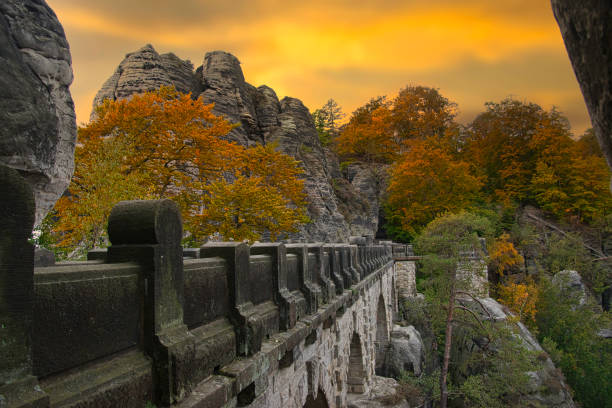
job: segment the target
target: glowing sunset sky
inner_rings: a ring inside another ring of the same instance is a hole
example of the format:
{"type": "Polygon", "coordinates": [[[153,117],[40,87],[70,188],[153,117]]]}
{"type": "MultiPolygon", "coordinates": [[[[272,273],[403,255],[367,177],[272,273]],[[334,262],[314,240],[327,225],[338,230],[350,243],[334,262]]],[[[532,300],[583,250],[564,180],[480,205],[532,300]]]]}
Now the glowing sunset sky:
{"type": "Polygon", "coordinates": [[[47,0],[63,25],[71,48],[75,78],[71,89],[76,105],[78,124],[88,120],[94,95],[128,52],[133,52],[149,42],[159,53],[172,52],[199,67],[206,51],[225,50],[239,57],[247,81],[256,86],[265,84],[274,89],[279,97],[292,96],[300,99],[312,110],[319,107],[331,96],[349,113],[376,95],[395,96],[400,88],[410,84],[439,88],[443,95],[459,104],[461,122],[469,121],[482,110],[485,101],[499,101],[507,96],[535,102],[548,109],[555,105],[568,116],[575,134],[581,134],[590,124],[582,96],[575,78],[548,0],[420,0],[365,0],[307,1],[283,0],[47,0]]]}

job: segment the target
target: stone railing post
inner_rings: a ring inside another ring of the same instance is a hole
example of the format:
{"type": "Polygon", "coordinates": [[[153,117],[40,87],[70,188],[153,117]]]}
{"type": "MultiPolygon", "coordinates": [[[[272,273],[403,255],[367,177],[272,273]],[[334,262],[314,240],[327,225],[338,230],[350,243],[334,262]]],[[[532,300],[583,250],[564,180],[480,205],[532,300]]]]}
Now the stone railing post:
{"type": "Polygon", "coordinates": [[[340,260],[334,245],[328,244],[330,245],[324,245],[324,251],[328,254],[328,258],[330,274],[332,280],[335,286],[336,294],[341,295],[344,290],[344,281],[340,269],[340,260]]]}
{"type": "Polygon", "coordinates": [[[370,275],[370,274],[373,270],[373,265],[371,259],[371,246],[364,246],[364,259],[366,267],[366,275],[370,275]]]}
{"type": "Polygon", "coordinates": [[[286,244],[287,253],[295,254],[298,258],[298,275],[300,290],[305,296],[308,308],[306,313],[311,314],[316,313],[322,302],[322,292],[316,280],[316,277],[311,276],[311,274],[308,263],[308,246],[305,244],[286,244]]]}
{"type": "Polygon", "coordinates": [[[337,244],[336,247],[337,256],[339,257],[340,269],[344,284],[344,288],[349,289],[354,282],[351,274],[349,257],[348,248],[345,244],[337,244]]]}
{"type": "Polygon", "coordinates": [[[29,184],[14,170],[0,165],[0,221],[3,229],[0,235],[0,407],[48,407],[50,398],[39,387],[37,378],[32,375],[32,335],[34,283],[34,247],[28,242],[34,222],[35,206],[33,194],[29,184]]]}
{"type": "Polygon", "coordinates": [[[360,236],[353,236],[349,238],[351,243],[352,244],[357,246],[357,252],[356,256],[357,260],[357,269],[360,275],[361,280],[367,276],[367,265],[365,259],[365,238],[360,236]]]}
{"type": "Polygon", "coordinates": [[[200,249],[200,258],[221,257],[226,261],[230,310],[230,319],[235,328],[236,338],[237,354],[243,356],[253,355],[260,350],[263,339],[263,327],[261,322],[254,313],[254,306],[251,301],[250,290],[250,249],[247,244],[238,242],[214,242],[203,245],[200,249]]]}
{"type": "Polygon", "coordinates": [[[287,262],[285,245],[281,243],[259,243],[251,246],[251,254],[257,255],[262,254],[270,255],[273,261],[274,299],[279,308],[279,325],[281,330],[287,330],[293,328],[297,321],[296,301],[287,288],[287,262]]]}
{"type": "Polygon", "coordinates": [[[322,244],[318,243],[319,244],[307,244],[309,253],[313,253],[315,256],[315,260],[316,264],[314,268],[315,274],[317,276],[313,276],[314,281],[320,285],[322,293],[322,299],[324,303],[330,303],[335,296],[335,285],[328,274],[324,264],[324,253],[322,244]]]}
{"type": "Polygon", "coordinates": [[[359,271],[359,266],[357,260],[357,255],[358,257],[357,250],[358,250],[356,245],[348,245],[349,261],[349,268],[352,278],[353,284],[358,283],[361,279],[361,274],[359,271]]]}
{"type": "Polygon", "coordinates": [[[108,234],[112,245],[108,250],[108,263],[134,261],[142,265],[139,279],[141,302],[143,306],[141,313],[140,343],[145,352],[153,358],[156,389],[156,398],[160,404],[171,404],[180,400],[189,393],[193,385],[189,380],[192,364],[195,354],[194,338],[183,322],[184,283],[183,278],[183,265],[181,241],[182,237],[182,220],[178,206],[172,200],[152,200],[150,201],[124,201],[117,204],[111,212],[108,224],[108,234]]]}

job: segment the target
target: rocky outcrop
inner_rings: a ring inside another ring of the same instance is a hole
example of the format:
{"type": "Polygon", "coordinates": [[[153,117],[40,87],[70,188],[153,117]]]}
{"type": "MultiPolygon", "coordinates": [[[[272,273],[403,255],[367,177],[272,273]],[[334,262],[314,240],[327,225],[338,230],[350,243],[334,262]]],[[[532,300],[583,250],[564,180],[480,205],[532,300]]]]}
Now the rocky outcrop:
{"type": "MultiPolygon", "coordinates": [[[[486,320],[490,319],[497,324],[506,324],[512,327],[514,334],[521,342],[524,348],[531,352],[537,354],[536,369],[527,373],[530,378],[529,393],[523,396],[526,406],[537,406],[561,408],[575,408],[570,390],[560,372],[525,325],[521,322],[510,323],[516,319],[507,313],[502,305],[491,298],[481,298],[479,303],[462,299],[462,303],[486,320]],[[486,308],[484,312],[481,307],[486,308]]],[[[457,367],[464,366],[471,352],[482,346],[482,339],[463,339],[458,347],[454,347],[455,358],[453,360],[457,367]]],[[[495,350],[495,344],[487,345],[490,349],[495,350]]]]}
{"type": "Polygon", "coordinates": [[[417,377],[421,375],[424,366],[425,356],[425,350],[421,334],[412,326],[404,326],[395,325],[391,333],[390,340],[385,356],[384,375],[387,377],[401,378],[403,372],[413,373],[417,377]]]}
{"type": "Polygon", "coordinates": [[[106,99],[115,100],[128,97],[134,94],[155,90],[162,86],[173,86],[179,91],[187,93],[193,91],[196,87],[196,77],[193,71],[193,65],[188,61],[184,61],[172,54],[159,55],[150,44],[137,51],[127,54],[113,74],[103,85],[96,95],[93,102],[94,107],[98,106],[106,99]]]}
{"type": "Polygon", "coordinates": [[[0,4],[0,57],[3,69],[0,73],[0,121],[2,125],[0,132],[0,163],[19,170],[33,188],[36,204],[36,224],[40,221],[67,187],[74,168],[73,158],[76,135],[76,124],[73,101],[68,90],[73,78],[69,48],[63,29],[54,13],[43,0],[3,0],[0,4]]]}
{"type": "Polygon", "coordinates": [[[162,85],[173,85],[182,92],[191,92],[194,97],[201,96],[206,103],[214,103],[214,113],[240,125],[227,134],[228,139],[245,146],[257,144],[276,143],[279,150],[300,160],[305,172],[305,189],[308,196],[308,214],[312,221],[290,238],[296,240],[335,242],[347,242],[350,235],[373,235],[377,227],[377,216],[372,216],[372,211],[378,212],[378,204],[369,207],[365,202],[360,191],[342,177],[337,157],[321,145],[309,111],[300,100],[288,97],[279,100],[274,90],[266,86],[255,87],[246,82],[238,58],[222,50],[206,53],[202,66],[193,71],[191,64],[171,54],[158,55],[152,46],[148,45],[128,55],[98,93],[94,101],[94,107],[107,98],[114,100],[155,89],[162,85]]]}
{"type": "Polygon", "coordinates": [[[382,197],[387,188],[388,179],[387,166],[376,165],[376,166],[359,163],[355,163],[348,166],[346,172],[346,178],[354,189],[366,204],[364,211],[354,214],[351,223],[351,231],[352,235],[366,235],[374,233],[378,230],[379,216],[381,211],[380,204],[382,201],[382,197]]]}
{"type": "Polygon", "coordinates": [[[580,275],[577,271],[569,270],[563,270],[554,275],[551,282],[560,290],[563,296],[571,299],[576,302],[575,306],[581,306],[586,304],[588,292],[586,285],[584,284],[580,275]]]}
{"type": "Polygon", "coordinates": [[[607,0],[586,0],[582,1],[568,0],[551,0],[552,7],[562,35],[577,78],[584,96],[594,130],[611,169],[612,167],[612,51],[612,33],[611,29],[612,13],[612,3],[607,0]]]}

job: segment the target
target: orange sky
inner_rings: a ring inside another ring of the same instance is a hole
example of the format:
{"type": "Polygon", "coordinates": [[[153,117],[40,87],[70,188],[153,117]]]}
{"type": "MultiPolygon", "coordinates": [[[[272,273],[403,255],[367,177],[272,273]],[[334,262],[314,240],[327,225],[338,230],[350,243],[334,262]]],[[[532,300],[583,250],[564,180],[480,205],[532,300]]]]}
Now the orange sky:
{"type": "Polygon", "coordinates": [[[436,87],[445,96],[459,104],[461,122],[467,122],[483,109],[485,101],[498,101],[509,96],[538,103],[547,109],[556,106],[569,117],[574,133],[580,135],[590,124],[584,102],[572,70],[548,0],[363,0],[304,0],[47,0],[63,25],[71,48],[75,78],[71,90],[76,106],[78,124],[88,120],[94,95],[127,53],[150,43],[161,53],[172,51],[181,58],[191,60],[195,67],[201,65],[205,52],[219,49],[233,53],[240,59],[246,80],[256,86],[265,84],[273,88],[279,97],[292,96],[300,99],[313,111],[332,97],[349,113],[376,95],[394,96],[399,89],[409,84],[436,87]]]}

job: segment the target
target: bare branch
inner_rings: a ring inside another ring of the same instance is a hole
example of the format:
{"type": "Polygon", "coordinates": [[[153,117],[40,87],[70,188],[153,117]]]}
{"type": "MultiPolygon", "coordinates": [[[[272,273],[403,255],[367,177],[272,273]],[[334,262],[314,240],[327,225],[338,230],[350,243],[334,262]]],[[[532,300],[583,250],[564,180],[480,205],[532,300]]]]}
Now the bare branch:
{"type": "Polygon", "coordinates": [[[462,294],[466,295],[470,297],[476,302],[480,305],[480,307],[486,312],[489,317],[490,320],[493,321],[493,317],[492,316],[486,307],[484,307],[484,306],[480,300],[473,295],[468,292],[461,291],[457,291],[458,294],[462,294]]]}
{"type": "Polygon", "coordinates": [[[486,335],[488,341],[486,347],[485,345],[485,349],[491,341],[488,331],[482,323],[481,321],[476,314],[476,313],[471,310],[470,309],[460,305],[455,305],[455,308],[469,312],[474,318],[478,323],[481,328],[485,331],[486,335]]]}

